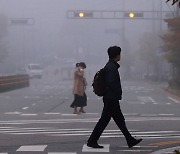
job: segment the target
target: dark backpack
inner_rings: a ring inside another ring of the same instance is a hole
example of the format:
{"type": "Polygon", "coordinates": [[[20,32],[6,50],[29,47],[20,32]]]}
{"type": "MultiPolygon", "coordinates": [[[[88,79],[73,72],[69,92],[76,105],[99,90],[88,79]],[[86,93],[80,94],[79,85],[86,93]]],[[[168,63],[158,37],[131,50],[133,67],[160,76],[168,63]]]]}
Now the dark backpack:
{"type": "Polygon", "coordinates": [[[93,91],[96,95],[101,97],[104,96],[104,95],[106,91],[106,87],[105,76],[105,72],[106,72],[105,68],[100,69],[96,74],[95,74],[92,85],[93,89],[93,91]]]}

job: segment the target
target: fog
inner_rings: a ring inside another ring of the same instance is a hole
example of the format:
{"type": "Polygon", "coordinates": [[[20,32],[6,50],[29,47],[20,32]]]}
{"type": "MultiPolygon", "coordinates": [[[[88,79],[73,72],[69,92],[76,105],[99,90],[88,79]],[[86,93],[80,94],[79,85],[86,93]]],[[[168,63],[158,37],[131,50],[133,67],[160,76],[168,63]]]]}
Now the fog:
{"type": "MultiPolygon", "coordinates": [[[[77,62],[82,61],[86,62],[88,67],[102,67],[108,59],[106,50],[110,46],[117,45],[122,47],[122,62],[124,75],[131,73],[136,72],[135,76],[140,78],[144,75],[148,73],[146,64],[148,60],[142,60],[141,53],[143,41],[152,41],[156,38],[157,42],[152,48],[152,53],[158,51],[158,50],[162,44],[162,42],[159,36],[167,31],[167,25],[163,20],[141,19],[71,19],[67,17],[67,12],[70,10],[77,10],[112,11],[171,11],[175,8],[168,6],[163,0],[132,0],[83,0],[0,0],[0,14],[3,14],[8,19],[7,32],[6,36],[4,38],[7,50],[7,54],[0,63],[0,74],[5,74],[12,73],[19,69],[24,68],[31,63],[39,63],[45,68],[52,66],[57,67],[63,64],[61,63],[67,60],[77,62]],[[12,19],[26,19],[28,23],[13,24],[12,19]]],[[[170,67],[162,55],[159,60],[162,62],[160,68],[162,75],[168,72],[170,67]]],[[[150,73],[156,72],[153,67],[149,66],[148,65],[150,73]]],[[[148,17],[155,18],[152,12],[148,17]]]]}

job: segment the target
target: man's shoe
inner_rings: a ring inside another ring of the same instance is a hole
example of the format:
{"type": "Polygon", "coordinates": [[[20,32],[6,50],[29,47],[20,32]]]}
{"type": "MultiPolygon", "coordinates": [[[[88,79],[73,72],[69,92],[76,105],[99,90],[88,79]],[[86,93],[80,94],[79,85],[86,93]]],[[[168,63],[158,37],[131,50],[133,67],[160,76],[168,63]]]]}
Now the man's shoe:
{"type": "Polygon", "coordinates": [[[142,139],[134,139],[134,140],[129,143],[128,142],[128,147],[131,148],[136,145],[142,141],[142,139]]]}
{"type": "Polygon", "coordinates": [[[93,143],[87,143],[87,146],[93,148],[104,148],[104,146],[101,146],[96,143],[91,144],[93,143]]]}

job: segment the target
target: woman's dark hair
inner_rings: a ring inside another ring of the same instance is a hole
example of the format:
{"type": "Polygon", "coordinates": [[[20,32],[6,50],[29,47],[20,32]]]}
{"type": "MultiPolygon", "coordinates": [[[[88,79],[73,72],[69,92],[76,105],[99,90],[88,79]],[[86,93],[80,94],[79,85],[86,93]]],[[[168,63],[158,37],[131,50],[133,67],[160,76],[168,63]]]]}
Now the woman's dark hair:
{"type": "Polygon", "coordinates": [[[108,54],[110,59],[114,59],[116,56],[120,55],[121,51],[121,48],[117,46],[111,46],[113,47],[109,47],[107,53],[108,51],[108,54]]]}
{"type": "Polygon", "coordinates": [[[84,68],[85,69],[86,68],[86,64],[84,62],[80,62],[79,65],[80,66],[84,68]]]}
{"type": "Polygon", "coordinates": [[[79,63],[76,63],[76,67],[80,66],[79,65],[79,63]]]}

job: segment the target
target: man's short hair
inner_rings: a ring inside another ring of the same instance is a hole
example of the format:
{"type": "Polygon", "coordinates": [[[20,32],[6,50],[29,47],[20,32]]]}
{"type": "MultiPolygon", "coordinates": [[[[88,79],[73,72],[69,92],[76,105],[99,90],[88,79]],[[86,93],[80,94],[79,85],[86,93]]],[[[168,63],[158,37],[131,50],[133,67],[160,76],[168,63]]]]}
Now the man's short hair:
{"type": "Polygon", "coordinates": [[[121,48],[117,46],[111,46],[113,47],[109,47],[107,53],[108,51],[108,54],[110,59],[114,59],[116,56],[120,55],[121,51],[121,48]]]}

